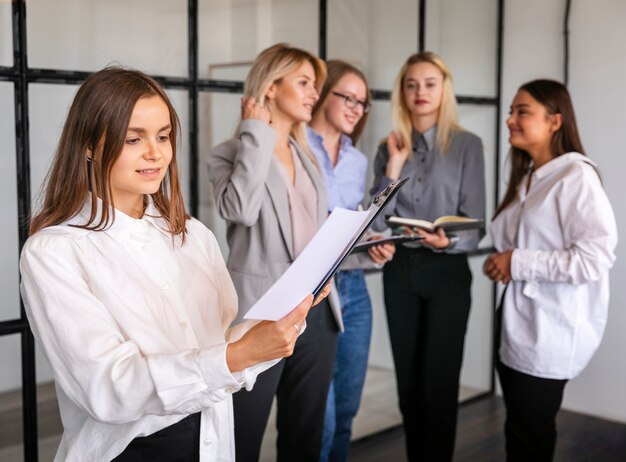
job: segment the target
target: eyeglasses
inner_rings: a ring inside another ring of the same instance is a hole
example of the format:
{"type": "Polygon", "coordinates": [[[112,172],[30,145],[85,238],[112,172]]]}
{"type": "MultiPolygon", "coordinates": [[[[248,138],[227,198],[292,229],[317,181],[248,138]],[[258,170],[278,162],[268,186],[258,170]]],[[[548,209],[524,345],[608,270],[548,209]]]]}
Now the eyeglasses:
{"type": "Polygon", "coordinates": [[[339,97],[343,98],[345,106],[351,109],[355,109],[359,105],[362,107],[363,113],[368,113],[372,105],[368,102],[359,100],[349,95],[338,92],[333,91],[332,94],[339,97]]]}

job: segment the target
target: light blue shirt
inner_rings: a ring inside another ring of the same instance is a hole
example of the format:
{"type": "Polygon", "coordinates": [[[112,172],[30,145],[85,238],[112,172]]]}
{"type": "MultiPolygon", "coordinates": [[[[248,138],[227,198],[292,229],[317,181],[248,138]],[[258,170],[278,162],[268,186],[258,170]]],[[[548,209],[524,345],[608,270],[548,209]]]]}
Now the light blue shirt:
{"type": "Polygon", "coordinates": [[[334,167],[330,156],[323,143],[323,137],[311,128],[307,127],[309,146],[316,157],[324,174],[326,188],[328,199],[328,210],[332,211],[336,206],[352,210],[356,210],[364,198],[367,167],[367,159],[365,155],[353,146],[352,140],[347,135],[341,135],[338,159],[334,167]]]}

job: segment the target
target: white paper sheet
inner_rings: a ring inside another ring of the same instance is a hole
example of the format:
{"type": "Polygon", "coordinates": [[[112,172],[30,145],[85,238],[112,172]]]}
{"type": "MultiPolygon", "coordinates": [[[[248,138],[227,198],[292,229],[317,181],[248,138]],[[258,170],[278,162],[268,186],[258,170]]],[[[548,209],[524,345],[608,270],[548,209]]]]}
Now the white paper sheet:
{"type": "Polygon", "coordinates": [[[312,293],[347,247],[367,221],[371,212],[365,211],[358,212],[340,208],[335,208],[328,218],[309,243],[287,270],[261,298],[250,309],[244,317],[245,319],[266,320],[274,321],[282,318],[296,307],[307,295],[312,293]]]}

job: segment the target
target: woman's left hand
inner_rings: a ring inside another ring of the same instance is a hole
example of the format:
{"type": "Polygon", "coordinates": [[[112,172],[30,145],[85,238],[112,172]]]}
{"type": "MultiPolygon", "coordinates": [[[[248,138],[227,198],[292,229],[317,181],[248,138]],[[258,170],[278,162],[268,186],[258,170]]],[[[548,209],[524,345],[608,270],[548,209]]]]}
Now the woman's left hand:
{"type": "Polygon", "coordinates": [[[439,229],[435,232],[431,233],[418,228],[416,233],[423,237],[423,243],[429,246],[434,248],[441,249],[447,248],[450,244],[449,239],[443,230],[444,229],[439,229]]]}
{"type": "Polygon", "coordinates": [[[315,299],[312,306],[316,306],[318,304],[329,295],[331,288],[333,279],[331,279],[329,283],[320,291],[318,295],[315,299]]]}
{"type": "MultiPolygon", "coordinates": [[[[386,244],[373,246],[368,249],[368,253],[373,262],[377,264],[384,264],[392,260],[394,253],[395,255],[396,248],[393,243],[388,243],[386,244]]],[[[376,235],[375,236],[371,236],[369,240],[380,239],[384,236],[376,235]]]]}
{"type": "Polygon", "coordinates": [[[508,250],[503,252],[493,254],[487,258],[483,266],[484,273],[494,282],[501,282],[506,285],[511,279],[511,259],[513,250],[508,250]]]}

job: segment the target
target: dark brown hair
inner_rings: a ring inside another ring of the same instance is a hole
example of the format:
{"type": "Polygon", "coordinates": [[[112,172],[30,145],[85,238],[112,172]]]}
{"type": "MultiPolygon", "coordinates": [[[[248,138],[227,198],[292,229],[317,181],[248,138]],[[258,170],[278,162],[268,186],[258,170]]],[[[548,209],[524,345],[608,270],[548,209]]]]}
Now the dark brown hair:
{"type": "Polygon", "coordinates": [[[43,203],[40,210],[32,219],[30,227],[31,234],[49,226],[60,224],[79,214],[91,192],[91,213],[87,223],[76,226],[91,230],[102,230],[110,226],[114,218],[114,205],[111,190],[111,171],[123,148],[131,116],[138,99],[159,96],[167,106],[170,114],[172,157],[167,173],[157,192],[152,195],[155,207],[168,224],[170,234],[185,237],[187,219],[180,185],[176,154],[177,137],[179,129],[179,120],[167,95],[155,80],[139,71],[113,67],[108,67],[89,76],[79,89],[70,108],[51,167],[46,177],[43,203]],[[102,199],[102,214],[98,217],[97,198],[102,199]]]}
{"type": "MultiPolygon", "coordinates": [[[[539,79],[527,83],[518,88],[518,92],[524,91],[544,107],[549,115],[560,114],[562,120],[561,127],[552,135],[551,144],[551,150],[555,157],[570,152],[576,152],[585,155],[578,131],[572,102],[567,88],[562,84],[556,81],[544,79],[539,79]]],[[[518,188],[525,175],[529,172],[531,165],[531,158],[528,152],[511,146],[509,154],[511,167],[507,190],[503,199],[496,211],[494,218],[504,209],[513,202],[517,194],[518,188]]]]}
{"type": "MultiPolygon", "coordinates": [[[[317,103],[312,114],[313,119],[323,106],[332,89],[342,77],[348,74],[353,74],[362,80],[366,87],[366,102],[371,104],[371,95],[368,83],[364,74],[356,67],[346,62],[338,60],[328,60],[326,64],[328,74],[317,103]]],[[[356,144],[362,133],[367,121],[369,113],[365,111],[351,134],[349,135],[352,140],[353,144],[356,144]]]]}

